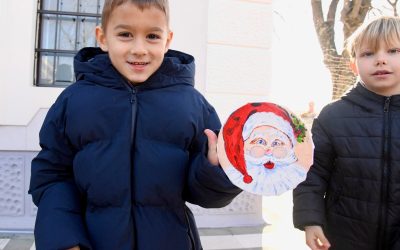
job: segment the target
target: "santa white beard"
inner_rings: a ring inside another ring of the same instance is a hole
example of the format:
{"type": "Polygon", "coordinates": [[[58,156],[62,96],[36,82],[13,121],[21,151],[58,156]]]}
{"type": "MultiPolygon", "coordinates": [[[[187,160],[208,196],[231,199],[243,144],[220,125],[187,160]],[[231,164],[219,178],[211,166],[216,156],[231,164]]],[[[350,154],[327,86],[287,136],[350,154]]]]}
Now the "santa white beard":
{"type": "Polygon", "coordinates": [[[253,178],[252,182],[247,184],[243,182],[243,174],[232,166],[229,166],[225,171],[232,182],[239,187],[244,190],[254,193],[267,196],[279,195],[294,188],[306,178],[307,171],[297,163],[297,158],[294,153],[294,152],[283,159],[278,159],[266,156],[259,158],[255,158],[245,154],[246,168],[249,175],[253,178]],[[275,164],[272,169],[268,169],[263,165],[269,161],[273,162],[275,164]]]}

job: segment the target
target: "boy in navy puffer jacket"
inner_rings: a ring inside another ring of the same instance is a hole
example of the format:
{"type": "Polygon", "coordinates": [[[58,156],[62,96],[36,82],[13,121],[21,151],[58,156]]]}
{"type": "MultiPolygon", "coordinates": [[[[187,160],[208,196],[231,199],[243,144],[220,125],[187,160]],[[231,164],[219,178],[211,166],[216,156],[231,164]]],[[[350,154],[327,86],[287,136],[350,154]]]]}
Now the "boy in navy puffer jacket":
{"type": "Polygon", "coordinates": [[[241,191],[231,183],[219,165],[216,149],[217,136],[213,131],[219,130],[221,125],[215,110],[194,87],[194,60],[192,56],[176,51],[168,50],[173,34],[169,29],[168,0],[105,0],[101,27],[96,27],[96,37],[101,48],[84,48],[75,57],[74,66],[77,81],[63,92],[48,112],[40,133],[40,142],[42,149],[33,161],[30,188],[29,192],[38,208],[35,230],[35,241],[37,250],[71,249],[118,250],[177,250],[202,249],[193,215],[186,205],[185,201],[205,207],[224,207],[241,191]]]}

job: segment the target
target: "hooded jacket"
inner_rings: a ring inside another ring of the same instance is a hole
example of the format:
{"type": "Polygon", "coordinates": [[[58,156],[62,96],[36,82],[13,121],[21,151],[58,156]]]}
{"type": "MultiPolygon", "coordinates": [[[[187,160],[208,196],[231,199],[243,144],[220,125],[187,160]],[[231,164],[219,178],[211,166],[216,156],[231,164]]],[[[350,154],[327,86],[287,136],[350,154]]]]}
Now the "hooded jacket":
{"type": "Polygon", "coordinates": [[[340,100],[326,106],[321,112],[313,124],[312,131],[315,148],[313,165],[308,173],[307,179],[296,188],[293,193],[294,204],[293,215],[295,227],[303,230],[306,225],[321,225],[332,246],[329,250],[400,250],[400,95],[384,97],[369,91],[360,83],[340,100]]]}
{"type": "Polygon", "coordinates": [[[35,230],[35,242],[38,250],[66,249],[78,245],[83,249],[148,250],[168,249],[175,250],[202,249],[192,212],[185,205],[186,201],[206,208],[227,206],[240,191],[237,187],[233,186],[221,168],[210,164],[207,159],[207,139],[203,131],[207,128],[216,131],[221,125],[214,109],[194,87],[194,60],[192,56],[176,51],[168,51],[160,68],[145,82],[136,86],[130,84],[114,69],[107,54],[96,48],[84,48],[76,55],[74,63],[77,82],[65,89],[50,109],[40,132],[40,144],[42,149],[32,162],[30,192],[38,209],[35,230]]]}

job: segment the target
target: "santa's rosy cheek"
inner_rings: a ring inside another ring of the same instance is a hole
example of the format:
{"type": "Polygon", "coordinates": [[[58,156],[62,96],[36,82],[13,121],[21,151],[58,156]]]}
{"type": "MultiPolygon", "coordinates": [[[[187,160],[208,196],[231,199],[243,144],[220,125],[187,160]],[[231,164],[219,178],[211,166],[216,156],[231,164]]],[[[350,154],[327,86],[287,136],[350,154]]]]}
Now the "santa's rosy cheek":
{"type": "Polygon", "coordinates": [[[279,159],[284,158],[286,157],[288,153],[288,149],[287,149],[284,147],[277,147],[275,148],[274,148],[273,152],[273,156],[279,159]]]}
{"type": "Polygon", "coordinates": [[[250,149],[250,154],[252,157],[259,158],[264,156],[265,152],[264,148],[260,146],[255,146],[250,149]]]}

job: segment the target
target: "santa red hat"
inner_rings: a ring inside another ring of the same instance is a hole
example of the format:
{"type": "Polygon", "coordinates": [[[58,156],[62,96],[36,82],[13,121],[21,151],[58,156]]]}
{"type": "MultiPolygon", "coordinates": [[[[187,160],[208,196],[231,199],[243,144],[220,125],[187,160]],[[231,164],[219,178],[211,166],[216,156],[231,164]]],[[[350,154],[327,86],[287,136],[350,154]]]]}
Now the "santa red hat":
{"type": "Polygon", "coordinates": [[[256,126],[266,125],[274,127],[280,130],[288,136],[294,146],[297,141],[301,141],[305,134],[305,129],[304,124],[297,125],[293,123],[293,118],[295,118],[296,123],[300,123],[298,119],[292,116],[283,108],[276,104],[263,102],[264,103],[250,103],[243,106],[231,114],[228,119],[223,128],[223,135],[225,150],[227,156],[230,162],[239,172],[243,174],[243,181],[246,183],[252,183],[252,177],[247,172],[244,156],[244,142],[249,136],[256,126]]]}

